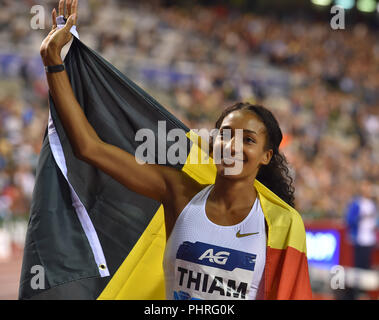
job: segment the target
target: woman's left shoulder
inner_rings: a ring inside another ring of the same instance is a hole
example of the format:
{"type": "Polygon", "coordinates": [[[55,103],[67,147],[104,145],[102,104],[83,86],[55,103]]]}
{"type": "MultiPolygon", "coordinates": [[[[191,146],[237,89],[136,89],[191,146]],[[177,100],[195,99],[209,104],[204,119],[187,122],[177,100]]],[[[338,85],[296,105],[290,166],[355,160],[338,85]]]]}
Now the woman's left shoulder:
{"type": "Polygon", "coordinates": [[[304,225],[303,220],[299,212],[294,208],[288,204],[270,190],[263,186],[257,189],[262,209],[267,219],[274,223],[274,222],[283,225],[287,225],[293,227],[297,226],[303,229],[304,225]]]}

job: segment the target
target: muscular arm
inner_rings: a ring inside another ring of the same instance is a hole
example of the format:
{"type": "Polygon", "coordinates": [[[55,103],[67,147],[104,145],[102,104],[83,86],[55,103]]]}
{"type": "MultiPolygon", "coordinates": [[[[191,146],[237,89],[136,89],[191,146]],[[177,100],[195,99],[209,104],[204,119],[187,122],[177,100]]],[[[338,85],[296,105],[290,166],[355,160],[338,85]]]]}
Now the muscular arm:
{"type": "MultiPolygon", "coordinates": [[[[183,182],[180,178],[181,172],[175,169],[158,165],[150,164],[139,164],[133,155],[115,146],[102,141],[88,121],[75,96],[68,78],[66,71],[55,73],[46,73],[49,89],[59,116],[72,147],[76,157],[98,168],[112,177],[128,188],[136,192],[159,201],[163,203],[167,190],[168,183],[173,183],[177,179],[183,182]]],[[[62,62],[60,57],[54,57],[50,64],[60,64],[62,62]]]]}
{"type": "MultiPolygon", "coordinates": [[[[76,157],[98,168],[134,192],[156,200],[162,203],[164,207],[166,236],[169,236],[178,216],[191,198],[202,189],[201,185],[182,171],[169,167],[152,164],[139,164],[133,155],[115,146],[108,144],[101,140],[87,119],[74,94],[66,71],[54,73],[46,73],[50,93],[54,102],[55,107],[76,157]]],[[[57,27],[56,18],[57,14],[54,8],[52,12],[53,27],[41,44],[40,51],[44,65],[49,66],[62,64],[60,53],[64,45],[71,40],[70,28],[76,23],[77,0],[66,0],[66,11],[69,16],[64,27],[59,29],[57,27]]],[[[64,0],[59,0],[59,15],[63,15],[64,0]]]]}
{"type": "MultiPolygon", "coordinates": [[[[101,140],[87,119],[75,96],[68,78],[66,71],[54,73],[46,73],[49,89],[57,111],[75,154],[78,158],[98,168],[112,177],[131,190],[166,204],[170,206],[173,199],[183,199],[179,206],[180,207],[187,201],[186,186],[193,186],[195,181],[182,172],[173,168],[152,164],[139,164],[133,155],[115,146],[106,143],[101,140]]],[[[76,23],[77,5],[77,0],[68,3],[67,11],[70,16],[62,29],[58,29],[56,23],[56,10],[52,11],[53,28],[41,45],[40,52],[45,66],[63,64],[60,56],[61,48],[71,39],[70,28],[76,23]]],[[[59,1],[59,14],[63,14],[63,0],[59,1]]]]}

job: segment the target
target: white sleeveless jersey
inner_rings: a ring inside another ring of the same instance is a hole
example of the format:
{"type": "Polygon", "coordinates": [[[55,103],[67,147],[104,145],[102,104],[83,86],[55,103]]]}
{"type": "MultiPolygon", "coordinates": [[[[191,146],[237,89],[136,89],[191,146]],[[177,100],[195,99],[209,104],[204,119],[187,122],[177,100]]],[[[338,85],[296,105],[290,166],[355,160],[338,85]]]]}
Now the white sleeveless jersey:
{"type": "Polygon", "coordinates": [[[266,239],[265,220],[258,197],[246,218],[241,222],[232,226],[221,226],[210,221],[206,215],[205,208],[206,201],[213,185],[209,185],[195,195],[182,211],[177,220],[166,245],[163,264],[165,276],[166,298],[178,300],[201,299],[213,300],[222,299],[255,299],[265,266],[266,254],[266,239]]]}

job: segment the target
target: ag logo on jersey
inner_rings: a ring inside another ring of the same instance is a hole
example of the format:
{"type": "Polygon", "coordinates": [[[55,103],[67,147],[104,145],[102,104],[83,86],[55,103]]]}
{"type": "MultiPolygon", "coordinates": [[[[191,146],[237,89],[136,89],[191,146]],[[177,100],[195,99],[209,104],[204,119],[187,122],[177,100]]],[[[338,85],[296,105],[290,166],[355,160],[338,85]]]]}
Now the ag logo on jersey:
{"type": "Polygon", "coordinates": [[[254,271],[255,264],[257,256],[256,254],[241,251],[230,248],[218,246],[211,244],[197,241],[194,243],[188,241],[184,241],[179,247],[175,258],[182,260],[205,266],[208,266],[229,271],[232,271],[237,268],[254,271]]]}
{"type": "Polygon", "coordinates": [[[230,254],[230,252],[224,251],[220,251],[214,254],[214,253],[213,249],[208,249],[197,259],[200,260],[207,259],[212,263],[216,263],[220,265],[225,265],[227,261],[230,254]]]}

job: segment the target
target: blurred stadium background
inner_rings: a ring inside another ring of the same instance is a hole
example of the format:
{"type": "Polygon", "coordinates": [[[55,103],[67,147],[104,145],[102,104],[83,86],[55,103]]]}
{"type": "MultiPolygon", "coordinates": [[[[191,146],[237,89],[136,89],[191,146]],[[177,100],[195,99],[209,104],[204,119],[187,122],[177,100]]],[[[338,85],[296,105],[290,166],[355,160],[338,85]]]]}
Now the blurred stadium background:
{"type": "MultiPolygon", "coordinates": [[[[339,293],[330,286],[331,268],[338,264],[348,267],[352,265],[352,247],[348,240],[344,217],[348,203],[358,191],[363,180],[371,184],[373,198],[378,206],[379,196],[379,25],[379,5],[377,0],[303,0],[251,1],[245,0],[223,1],[153,1],[79,0],[79,34],[84,43],[98,52],[153,96],[190,128],[212,128],[217,116],[223,108],[239,100],[249,101],[262,104],[272,109],[280,121],[285,138],[281,147],[290,162],[296,186],[296,207],[305,221],[312,283],[315,299],[337,299],[339,293]],[[333,30],[330,25],[331,18],[330,7],[336,3],[345,8],[345,30],[333,30]]],[[[43,67],[39,54],[39,47],[51,24],[50,12],[58,0],[1,0],[0,21],[0,299],[17,299],[23,246],[34,183],[34,176],[48,115],[47,88],[43,67]],[[46,30],[33,30],[30,22],[33,16],[30,11],[33,5],[42,5],[45,10],[46,30]]],[[[373,261],[373,272],[358,281],[362,290],[359,299],[377,299],[379,287],[379,255],[377,247],[373,261]]]]}

